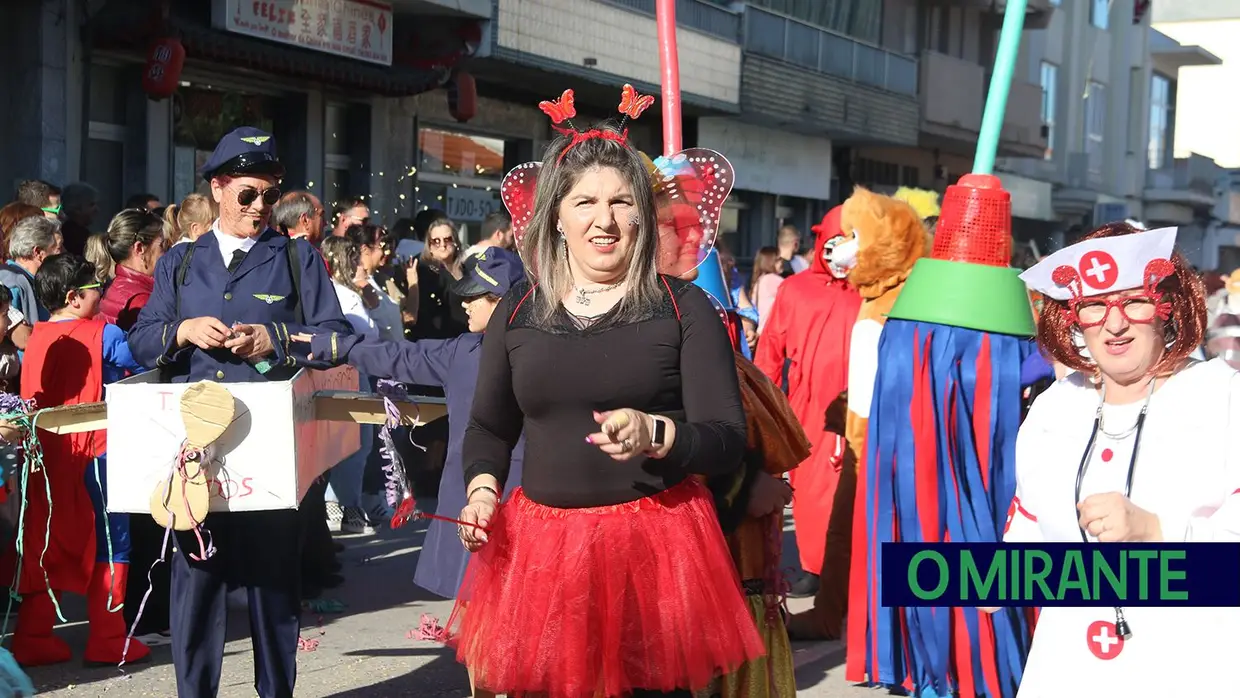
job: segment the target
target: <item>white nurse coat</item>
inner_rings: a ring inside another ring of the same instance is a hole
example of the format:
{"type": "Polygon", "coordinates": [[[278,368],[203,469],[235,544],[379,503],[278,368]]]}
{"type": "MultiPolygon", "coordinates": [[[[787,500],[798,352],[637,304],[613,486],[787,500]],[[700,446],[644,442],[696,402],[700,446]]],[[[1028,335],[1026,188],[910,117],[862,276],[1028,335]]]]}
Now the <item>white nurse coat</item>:
{"type": "MultiPolygon", "coordinates": [[[[1042,608],[1018,698],[1160,696],[1240,696],[1237,669],[1240,665],[1240,608],[1123,608],[1133,636],[1128,642],[1116,638],[1113,607],[1095,608],[1042,608]]],[[[1151,396],[1130,497],[1136,505],[1159,516],[1165,540],[1195,542],[1240,541],[1240,374],[1219,360],[1194,364],[1172,377],[1151,396]]],[[[1090,436],[1100,396],[1085,376],[1076,372],[1052,386],[1035,401],[1016,439],[1017,490],[1004,539],[1009,542],[1079,542],[1075,503],[1076,474],[1090,436]]],[[[1103,492],[1123,492],[1135,434],[1115,439],[1100,434],[1082,486],[1081,498],[1103,492]]],[[[1135,404],[1104,407],[1105,430],[1120,434],[1134,425],[1145,398],[1135,404]]]]}

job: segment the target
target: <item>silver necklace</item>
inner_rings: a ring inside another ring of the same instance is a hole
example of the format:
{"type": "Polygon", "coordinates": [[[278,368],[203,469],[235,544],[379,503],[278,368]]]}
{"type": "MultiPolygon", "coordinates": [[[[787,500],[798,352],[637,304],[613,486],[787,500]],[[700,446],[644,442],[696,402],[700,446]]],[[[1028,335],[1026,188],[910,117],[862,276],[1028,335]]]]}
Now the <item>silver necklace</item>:
{"type": "MultiPolygon", "coordinates": [[[[1103,412],[1103,406],[1105,402],[1106,387],[1103,383],[1098,413],[1099,423],[1099,432],[1103,435],[1113,440],[1119,441],[1125,439],[1134,434],[1138,430],[1140,423],[1140,418],[1131,426],[1118,432],[1110,432],[1106,430],[1105,420],[1105,416],[1103,412]]],[[[1142,407],[1141,413],[1143,414],[1148,410],[1156,378],[1150,382],[1145,401],[1142,407]]]]}
{"type": "Polygon", "coordinates": [[[580,305],[585,306],[589,306],[591,301],[587,296],[612,290],[619,287],[624,281],[620,281],[610,285],[592,289],[586,289],[579,287],[574,284],[574,290],[577,295],[575,302],[580,305]]]}

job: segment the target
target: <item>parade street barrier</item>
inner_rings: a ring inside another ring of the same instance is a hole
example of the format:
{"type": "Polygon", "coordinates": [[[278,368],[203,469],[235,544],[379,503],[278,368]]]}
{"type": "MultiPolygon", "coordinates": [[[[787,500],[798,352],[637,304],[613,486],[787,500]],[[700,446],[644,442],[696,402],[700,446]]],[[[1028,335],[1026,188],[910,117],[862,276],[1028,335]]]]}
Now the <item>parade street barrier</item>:
{"type": "MultiPolygon", "coordinates": [[[[360,424],[383,424],[387,417],[382,396],[357,391],[360,377],[353,367],[343,366],[324,371],[302,369],[291,380],[222,384],[236,401],[235,417],[224,434],[207,449],[211,512],[295,509],[313,481],[337,463],[360,450],[360,424]]],[[[37,428],[59,434],[108,429],[108,509],[113,512],[151,514],[151,491],[172,472],[186,434],[180,410],[181,395],[192,383],[158,383],[158,372],[148,372],[108,385],[106,402],[40,410],[37,428]]],[[[444,398],[410,396],[410,402],[396,402],[406,425],[424,424],[447,414],[444,398]]]]}

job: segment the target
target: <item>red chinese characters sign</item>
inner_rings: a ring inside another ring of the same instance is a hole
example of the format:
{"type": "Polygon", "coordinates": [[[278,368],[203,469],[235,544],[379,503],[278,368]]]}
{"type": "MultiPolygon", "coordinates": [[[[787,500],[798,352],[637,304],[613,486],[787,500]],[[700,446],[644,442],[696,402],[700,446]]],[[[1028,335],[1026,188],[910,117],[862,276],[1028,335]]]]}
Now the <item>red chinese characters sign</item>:
{"type": "Polygon", "coordinates": [[[392,64],[392,31],[393,15],[390,3],[374,0],[214,0],[213,22],[216,27],[242,34],[387,66],[392,64]]]}

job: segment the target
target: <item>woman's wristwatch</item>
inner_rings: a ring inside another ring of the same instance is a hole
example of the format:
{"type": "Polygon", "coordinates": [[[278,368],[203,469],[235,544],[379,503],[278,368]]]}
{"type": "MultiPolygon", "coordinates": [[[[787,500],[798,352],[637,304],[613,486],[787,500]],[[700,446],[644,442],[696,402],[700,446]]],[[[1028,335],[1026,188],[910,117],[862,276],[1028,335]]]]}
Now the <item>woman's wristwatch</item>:
{"type": "Polygon", "coordinates": [[[467,503],[472,501],[473,495],[478,492],[483,490],[488,491],[495,495],[497,501],[501,499],[501,497],[498,491],[491,487],[486,485],[482,485],[472,489],[467,496],[467,503]]]}
{"type": "Polygon", "coordinates": [[[649,415],[652,425],[650,443],[647,453],[652,455],[662,449],[666,442],[666,422],[662,419],[654,415],[649,415]]]}

